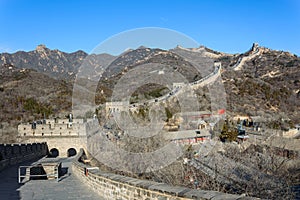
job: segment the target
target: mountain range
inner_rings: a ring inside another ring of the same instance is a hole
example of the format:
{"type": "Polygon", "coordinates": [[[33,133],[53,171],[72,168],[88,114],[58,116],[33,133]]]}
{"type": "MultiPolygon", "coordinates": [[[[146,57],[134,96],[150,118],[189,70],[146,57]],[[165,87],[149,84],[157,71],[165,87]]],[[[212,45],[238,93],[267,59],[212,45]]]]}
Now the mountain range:
{"type": "MultiPolygon", "coordinates": [[[[118,56],[114,56],[107,54],[88,54],[82,51],[68,53],[57,50],[50,50],[44,45],[38,45],[35,50],[27,52],[21,51],[14,53],[0,53],[0,60],[0,127],[5,134],[14,136],[16,132],[16,125],[21,122],[47,117],[56,116],[63,117],[71,111],[73,84],[78,73],[88,70],[85,74],[91,75],[85,79],[94,82],[99,79],[96,102],[103,103],[111,96],[113,88],[119,79],[130,70],[148,63],[158,63],[166,66],[170,66],[185,77],[188,82],[194,82],[208,75],[214,70],[213,62],[221,62],[222,66],[221,76],[227,95],[227,108],[228,114],[233,115],[237,114],[266,116],[273,119],[275,125],[284,128],[300,122],[300,58],[292,53],[274,50],[254,45],[247,51],[243,53],[231,54],[218,52],[203,46],[189,49],[178,46],[171,50],[154,49],[143,47],[133,50],[129,50],[118,56]],[[193,56],[202,69],[201,74],[193,67],[195,63],[190,62],[187,56],[193,56]]],[[[139,88],[139,94],[146,93],[151,95],[151,91],[163,91],[161,95],[169,91],[160,86],[152,86],[139,88]]],[[[13,140],[15,137],[1,137],[7,140],[13,140]]]]}

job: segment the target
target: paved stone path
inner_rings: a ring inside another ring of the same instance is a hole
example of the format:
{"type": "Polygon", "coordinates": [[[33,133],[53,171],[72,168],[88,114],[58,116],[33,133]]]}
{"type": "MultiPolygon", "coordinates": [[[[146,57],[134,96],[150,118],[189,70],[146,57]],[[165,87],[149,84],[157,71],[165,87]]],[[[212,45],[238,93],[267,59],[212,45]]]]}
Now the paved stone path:
{"type": "MultiPolygon", "coordinates": [[[[96,193],[83,183],[74,175],[72,174],[71,165],[72,158],[59,159],[62,163],[62,168],[68,168],[67,172],[58,183],[56,180],[32,180],[28,181],[24,184],[18,184],[18,166],[14,166],[10,168],[4,170],[0,172],[0,200],[13,200],[17,199],[30,200],[40,200],[45,199],[49,200],[51,199],[55,200],[74,199],[99,199],[103,199],[96,193]]],[[[20,165],[29,165],[32,163],[24,163],[20,165]]]]}

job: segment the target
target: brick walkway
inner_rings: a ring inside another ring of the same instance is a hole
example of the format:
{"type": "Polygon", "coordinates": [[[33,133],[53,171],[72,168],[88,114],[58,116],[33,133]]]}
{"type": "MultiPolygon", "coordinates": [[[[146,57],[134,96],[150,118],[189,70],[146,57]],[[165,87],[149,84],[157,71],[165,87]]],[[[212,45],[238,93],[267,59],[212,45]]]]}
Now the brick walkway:
{"type": "MultiPolygon", "coordinates": [[[[23,184],[18,184],[18,166],[14,166],[10,168],[4,170],[0,172],[0,199],[6,200],[10,200],[21,199],[28,200],[35,199],[33,200],[50,199],[60,200],[69,199],[101,199],[98,194],[93,191],[81,182],[76,176],[72,174],[72,171],[70,167],[71,163],[71,158],[60,159],[63,168],[68,168],[68,171],[64,177],[63,176],[59,182],[55,180],[31,180],[23,184]]],[[[24,163],[20,165],[29,165],[32,163],[24,163]]]]}

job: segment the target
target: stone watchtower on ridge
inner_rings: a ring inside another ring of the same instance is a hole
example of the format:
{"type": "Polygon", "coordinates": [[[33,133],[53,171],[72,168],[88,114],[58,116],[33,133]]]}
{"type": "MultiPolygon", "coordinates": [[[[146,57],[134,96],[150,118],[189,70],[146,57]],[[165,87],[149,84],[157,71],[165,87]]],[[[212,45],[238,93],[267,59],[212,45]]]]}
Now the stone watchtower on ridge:
{"type": "Polygon", "coordinates": [[[257,51],[259,47],[259,44],[257,43],[253,43],[251,50],[253,52],[257,51]]]}

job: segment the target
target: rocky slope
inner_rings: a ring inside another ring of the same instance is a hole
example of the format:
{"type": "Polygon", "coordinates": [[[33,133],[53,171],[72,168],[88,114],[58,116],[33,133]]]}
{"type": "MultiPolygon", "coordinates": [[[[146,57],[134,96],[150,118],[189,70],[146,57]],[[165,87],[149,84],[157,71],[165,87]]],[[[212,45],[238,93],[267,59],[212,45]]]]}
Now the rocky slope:
{"type": "Polygon", "coordinates": [[[17,124],[23,122],[27,122],[51,116],[59,116],[64,117],[64,115],[70,112],[71,104],[72,85],[63,80],[56,80],[46,75],[31,69],[19,69],[12,65],[4,65],[0,70],[0,123],[1,135],[0,142],[10,142],[15,140],[17,124]]]}
{"type": "MultiPolygon", "coordinates": [[[[232,114],[264,115],[279,121],[287,118],[292,123],[300,123],[300,58],[290,53],[272,50],[259,46],[259,54],[243,64],[239,70],[233,70],[233,66],[242,58],[253,54],[253,49],[241,54],[233,55],[214,51],[205,47],[190,49],[179,47],[168,51],[159,49],[151,49],[143,47],[134,50],[130,50],[117,57],[106,54],[94,55],[88,55],[82,51],[67,53],[56,50],[51,50],[40,44],[34,51],[26,52],[17,52],[12,54],[4,53],[0,54],[0,120],[7,128],[9,123],[14,126],[21,121],[42,118],[44,114],[53,116],[69,112],[71,108],[71,98],[72,88],[75,76],[79,72],[90,76],[83,77],[88,81],[98,80],[99,73],[105,72],[99,83],[96,98],[97,103],[104,103],[111,94],[114,86],[123,75],[130,70],[137,68],[142,64],[157,63],[167,66],[171,66],[173,70],[183,75],[190,83],[210,73],[213,69],[212,61],[221,61],[223,66],[222,77],[227,95],[227,113],[232,114]],[[195,58],[202,64],[203,72],[199,73],[188,59],[189,55],[195,58]]],[[[170,91],[163,86],[155,85],[148,85],[140,88],[132,95],[145,98],[156,97],[170,91]]],[[[205,92],[197,92],[205,98],[205,102],[209,103],[209,94],[205,92]]]]}
{"type": "MultiPolygon", "coordinates": [[[[40,72],[57,79],[61,79],[70,80],[74,79],[81,65],[88,54],[80,50],[72,53],[67,53],[57,50],[58,49],[52,50],[48,49],[45,45],[38,45],[35,50],[27,52],[21,51],[12,54],[4,53],[0,54],[0,67],[4,65],[13,65],[17,68],[21,69],[24,68],[29,69],[33,69],[40,72]]],[[[113,58],[113,56],[106,54],[100,54],[96,55],[94,54],[89,57],[90,64],[97,70],[101,64],[104,60],[113,58]]]]}
{"type": "Polygon", "coordinates": [[[300,58],[293,54],[286,52],[270,50],[266,48],[260,47],[260,54],[249,61],[246,61],[240,70],[232,70],[231,66],[225,65],[225,70],[222,76],[226,90],[229,104],[228,110],[237,113],[247,113],[251,115],[264,115],[274,119],[291,119],[293,123],[299,123],[300,109],[300,58]]]}

